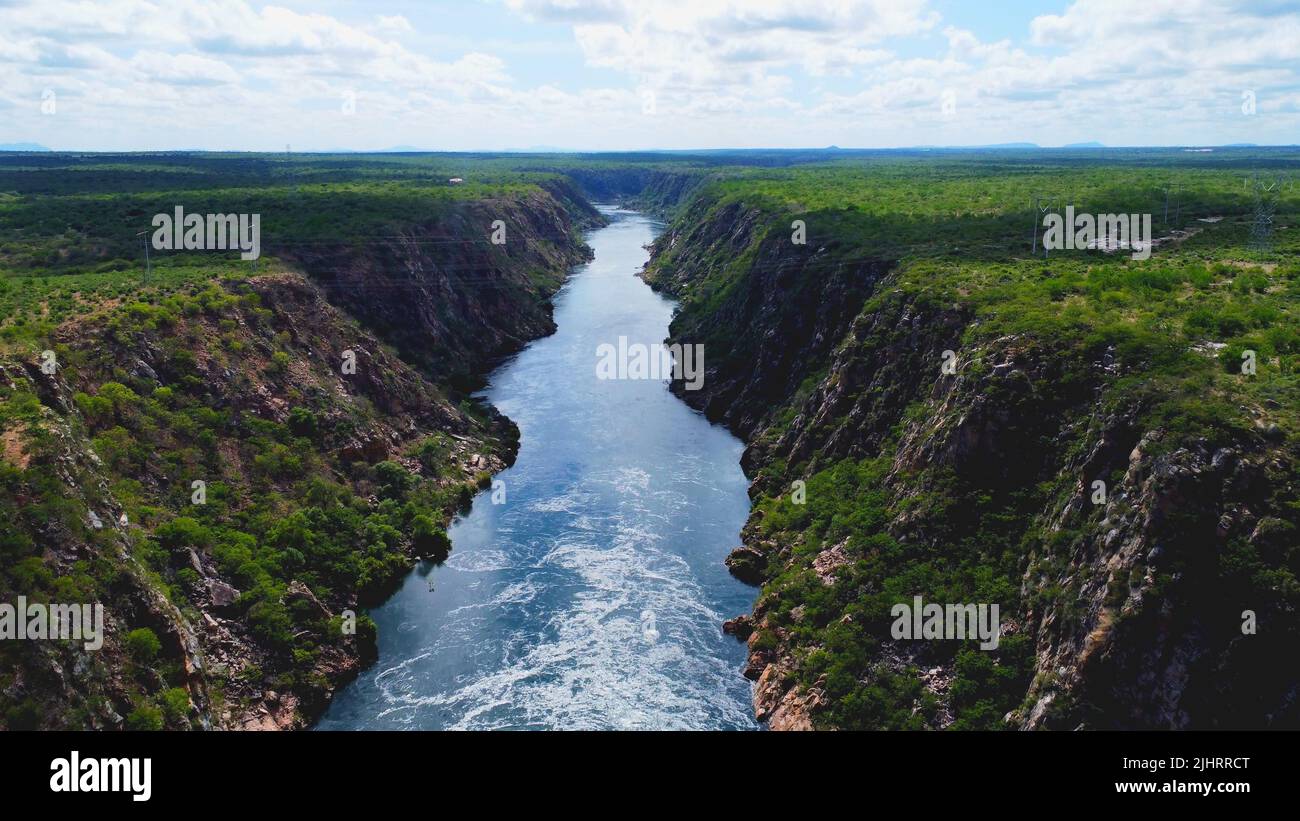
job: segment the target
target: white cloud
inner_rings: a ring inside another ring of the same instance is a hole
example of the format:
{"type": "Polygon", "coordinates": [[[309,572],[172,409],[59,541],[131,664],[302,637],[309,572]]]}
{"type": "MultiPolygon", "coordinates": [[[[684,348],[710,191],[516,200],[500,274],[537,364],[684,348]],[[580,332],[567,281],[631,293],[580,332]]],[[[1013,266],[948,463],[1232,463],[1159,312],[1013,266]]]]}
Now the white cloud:
{"type": "MultiPolygon", "coordinates": [[[[644,0],[616,3],[582,4],[588,12],[573,32],[589,64],[632,74],[639,83],[669,88],[680,86],[744,93],[745,86],[760,85],[772,74],[801,69],[820,74],[887,59],[889,53],[875,47],[889,38],[920,33],[932,27],[938,20],[922,0],[807,0],[798,4],[773,0],[701,0],[686,3],[669,0],[644,0]]],[[[556,17],[575,16],[572,0],[509,0],[511,5],[537,15],[556,17]]]]}
{"type": "Polygon", "coordinates": [[[414,31],[414,27],[406,17],[401,15],[380,15],[376,21],[375,28],[383,32],[390,33],[402,33],[414,31]]]}
{"type": "Polygon", "coordinates": [[[962,144],[1030,140],[1051,144],[1092,138],[1114,143],[1294,142],[1300,131],[1300,11],[1294,2],[1210,0],[1078,0],[1058,13],[1029,18],[991,42],[945,22],[923,0],[500,0],[511,24],[473,35],[440,24],[447,11],[366,7],[355,19],[301,10],[307,0],[279,0],[292,8],[233,0],[30,0],[0,4],[0,141],[41,141],[68,148],[212,147],[381,147],[397,143],[463,149],[552,144],[584,148],[698,147],[702,146],[962,144]],[[59,93],[58,115],[41,116],[40,95],[48,88],[59,93]],[[1257,95],[1257,114],[1243,116],[1240,95],[1247,88],[1257,95]],[[642,113],[642,93],[655,92],[655,115],[642,113]],[[356,98],[355,116],[344,114],[344,94],[356,98]],[[530,20],[544,36],[520,38],[530,20]]]}
{"type": "Polygon", "coordinates": [[[189,54],[171,54],[155,51],[139,51],[132,57],[131,64],[148,80],[179,85],[205,85],[238,82],[238,75],[230,66],[221,61],[189,54]]]}

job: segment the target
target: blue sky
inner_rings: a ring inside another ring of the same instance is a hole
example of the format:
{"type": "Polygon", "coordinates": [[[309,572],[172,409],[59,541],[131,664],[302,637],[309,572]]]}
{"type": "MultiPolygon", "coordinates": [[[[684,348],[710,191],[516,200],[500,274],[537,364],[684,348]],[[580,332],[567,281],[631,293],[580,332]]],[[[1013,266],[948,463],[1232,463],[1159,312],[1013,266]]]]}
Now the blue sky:
{"type": "Polygon", "coordinates": [[[1111,145],[1293,144],[1300,137],[1300,3],[1289,0],[996,0],[461,0],[457,2],[254,2],[234,0],[0,0],[0,142],[38,142],[57,149],[140,150],[177,148],[283,150],[380,149],[400,145],[432,150],[492,150],[549,146],[578,150],[629,150],[653,148],[969,145],[1022,141],[1053,145],[1096,140],[1111,145]]]}

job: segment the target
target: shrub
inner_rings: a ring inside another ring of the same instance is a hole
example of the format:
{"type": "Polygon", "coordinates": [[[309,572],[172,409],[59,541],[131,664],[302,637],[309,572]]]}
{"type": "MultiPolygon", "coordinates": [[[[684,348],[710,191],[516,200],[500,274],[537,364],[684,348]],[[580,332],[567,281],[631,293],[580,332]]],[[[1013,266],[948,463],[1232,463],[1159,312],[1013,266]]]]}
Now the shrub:
{"type": "Polygon", "coordinates": [[[161,643],[157,636],[151,628],[143,627],[130,631],[126,636],[124,642],[128,653],[137,661],[143,663],[149,662],[156,658],[161,650],[161,643]]]}
{"type": "Polygon", "coordinates": [[[292,623],[288,613],[283,604],[276,599],[266,599],[255,604],[248,610],[248,622],[255,636],[267,642],[278,649],[286,649],[292,645],[292,623]]]}
{"type": "Polygon", "coordinates": [[[289,430],[296,436],[315,440],[317,433],[317,418],[313,412],[305,408],[295,407],[290,412],[288,419],[289,430]]]}
{"type": "Polygon", "coordinates": [[[29,699],[6,709],[4,718],[5,727],[10,730],[33,730],[39,728],[42,711],[37,703],[29,699]]]}
{"type": "Polygon", "coordinates": [[[163,712],[168,722],[178,725],[188,717],[190,702],[188,693],[184,688],[176,687],[164,691],[160,698],[163,712]]]}
{"type": "Polygon", "coordinates": [[[138,731],[155,731],[163,729],[164,723],[162,710],[150,704],[142,703],[134,708],[128,716],[126,721],[128,729],[138,731]]]}
{"type": "Polygon", "coordinates": [[[204,548],[211,544],[212,538],[210,530],[193,518],[182,516],[160,526],[155,530],[155,534],[162,546],[170,551],[188,547],[197,548],[204,548]]]}
{"type": "Polygon", "coordinates": [[[268,369],[272,374],[282,374],[286,372],[291,361],[291,357],[285,351],[276,351],[271,356],[268,369]]]}
{"type": "Polygon", "coordinates": [[[435,437],[430,437],[419,445],[414,454],[421,464],[430,475],[438,476],[448,460],[450,450],[446,443],[435,437]]]}

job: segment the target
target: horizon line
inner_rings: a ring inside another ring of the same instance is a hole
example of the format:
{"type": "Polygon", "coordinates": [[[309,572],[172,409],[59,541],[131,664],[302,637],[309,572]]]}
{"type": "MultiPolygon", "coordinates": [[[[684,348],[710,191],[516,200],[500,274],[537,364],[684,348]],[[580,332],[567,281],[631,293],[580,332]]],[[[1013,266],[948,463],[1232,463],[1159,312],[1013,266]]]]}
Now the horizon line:
{"type": "MultiPolygon", "coordinates": [[[[745,147],[645,148],[600,149],[564,148],[505,148],[447,149],[400,147],[369,149],[291,149],[287,150],[234,148],[137,148],[131,149],[51,148],[32,142],[33,148],[6,147],[0,143],[0,153],[9,154],[363,154],[643,154],[665,154],[771,152],[833,152],[856,153],[888,151],[926,151],[1091,150],[1095,151],[1145,149],[1277,149],[1300,148],[1300,143],[1280,144],[1237,143],[1215,144],[1206,143],[1109,145],[1095,142],[1084,142],[1059,145],[1043,145],[1020,142],[969,145],[910,145],[883,147],[803,146],[791,147],[745,147]]],[[[6,145],[19,146],[27,143],[15,142],[6,145]]]]}

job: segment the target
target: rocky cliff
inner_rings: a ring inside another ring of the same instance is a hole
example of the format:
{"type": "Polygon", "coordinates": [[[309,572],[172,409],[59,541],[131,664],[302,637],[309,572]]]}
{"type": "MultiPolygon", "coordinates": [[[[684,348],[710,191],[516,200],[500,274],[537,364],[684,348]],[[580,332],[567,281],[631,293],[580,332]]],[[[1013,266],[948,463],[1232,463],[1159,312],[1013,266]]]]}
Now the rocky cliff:
{"type": "Polygon", "coordinates": [[[218,282],[105,303],[58,326],[51,343],[57,367],[47,374],[38,353],[0,357],[3,441],[0,599],[105,604],[105,647],[93,652],[74,641],[5,641],[0,646],[0,723],[9,728],[275,729],[304,727],[323,710],[333,692],[375,656],[375,632],[362,608],[381,600],[417,559],[443,560],[448,552],[445,524],[517,451],[517,430],[506,420],[462,395],[494,361],[552,329],[549,301],[571,264],[587,256],[579,229],[600,219],[566,184],[553,183],[520,196],[464,204],[366,245],[319,243],[278,248],[255,275],[233,272],[218,282]],[[491,244],[492,221],[505,223],[504,245],[491,244]]]}
{"type": "Polygon", "coordinates": [[[1039,329],[1006,334],[972,303],[969,287],[936,288],[939,268],[871,253],[870,243],[791,242],[790,216],[763,201],[706,192],[687,206],[656,244],[645,278],[685,301],[671,328],[673,341],[705,344],[704,389],[678,394],[743,437],[754,511],[728,564],[737,576],[764,586],[752,614],[729,622],[726,629],[749,643],[756,714],[773,728],[1148,728],[1293,727],[1300,723],[1295,672],[1266,662],[1298,638],[1293,589],[1300,454],[1280,404],[1242,395],[1232,423],[1195,426],[1168,410],[1162,376],[1177,368],[1118,336],[1039,329]],[[959,642],[895,640],[890,607],[918,595],[930,602],[995,602],[1001,604],[1001,645],[990,653],[959,642]]]}
{"type": "Polygon", "coordinates": [[[272,246],[273,252],[296,263],[323,287],[331,300],[396,347],[405,359],[420,366],[437,379],[459,385],[471,384],[502,357],[518,350],[527,341],[553,332],[549,298],[561,286],[568,268],[588,257],[580,233],[604,220],[567,180],[557,179],[523,195],[448,204],[430,213],[426,221],[397,227],[361,242],[318,242],[272,246]]]}

